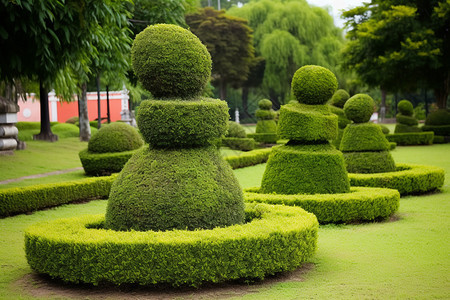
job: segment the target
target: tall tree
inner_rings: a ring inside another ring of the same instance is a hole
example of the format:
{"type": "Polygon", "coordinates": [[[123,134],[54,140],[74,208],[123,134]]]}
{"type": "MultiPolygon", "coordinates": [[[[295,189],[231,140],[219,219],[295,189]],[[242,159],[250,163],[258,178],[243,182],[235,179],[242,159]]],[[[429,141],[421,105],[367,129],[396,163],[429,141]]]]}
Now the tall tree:
{"type": "Polygon", "coordinates": [[[343,16],[347,19],[346,25],[349,30],[346,38],[350,39],[343,52],[343,67],[356,72],[363,82],[373,87],[379,86],[385,95],[387,91],[391,92],[417,90],[419,88],[428,88],[434,90],[439,108],[446,108],[450,87],[450,1],[446,0],[372,0],[372,1],[354,9],[344,12],[343,16]]]}
{"type": "Polygon", "coordinates": [[[232,7],[227,14],[244,18],[249,21],[249,25],[254,31],[254,42],[257,55],[265,58],[265,68],[263,82],[263,90],[266,97],[271,99],[276,109],[290,98],[290,85],[293,74],[301,66],[307,64],[317,64],[327,67],[337,74],[339,59],[338,55],[343,44],[342,31],[333,25],[333,20],[326,10],[318,7],[312,7],[304,0],[254,0],[241,7],[232,7]]]}
{"type": "Polygon", "coordinates": [[[241,86],[247,79],[254,56],[254,50],[252,42],[252,30],[247,25],[247,21],[241,18],[227,16],[223,10],[219,11],[209,7],[203,9],[199,9],[196,13],[186,15],[186,21],[192,31],[206,46],[212,57],[212,83],[219,87],[220,95],[220,99],[226,99],[226,91],[228,84],[236,88],[241,86]]]}

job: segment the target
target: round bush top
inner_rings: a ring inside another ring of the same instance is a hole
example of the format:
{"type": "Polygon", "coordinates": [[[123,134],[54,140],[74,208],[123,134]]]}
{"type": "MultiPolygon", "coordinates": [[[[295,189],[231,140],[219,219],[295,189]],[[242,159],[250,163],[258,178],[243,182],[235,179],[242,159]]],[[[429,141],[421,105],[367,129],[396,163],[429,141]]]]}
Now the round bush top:
{"type": "Polygon", "coordinates": [[[360,123],[369,122],[370,118],[374,111],[375,104],[373,100],[369,95],[365,94],[357,94],[352,97],[348,99],[344,106],[344,112],[348,118],[356,123],[360,123]]]}
{"type": "Polygon", "coordinates": [[[194,34],[187,30],[175,25],[163,24],[156,24],[148,27],[136,36],[131,51],[132,65],[135,73],[145,88],[149,91],[157,98],[191,98],[200,94],[210,77],[212,64],[210,55],[206,48],[194,34]]]}
{"type": "Polygon", "coordinates": [[[412,103],[410,101],[406,100],[400,100],[397,106],[398,111],[403,115],[408,116],[412,116],[414,112],[412,103]]]}
{"type": "Polygon", "coordinates": [[[263,99],[258,102],[259,109],[268,110],[270,110],[272,107],[272,101],[271,101],[267,99],[263,99]]]}
{"type": "Polygon", "coordinates": [[[98,132],[94,135],[93,135],[88,144],[88,151],[91,152],[98,153],[117,152],[128,151],[140,148],[143,144],[143,140],[135,128],[125,123],[117,122],[104,126],[102,126],[98,132]]]}
{"type": "Polygon", "coordinates": [[[334,93],[338,85],[335,75],[329,70],[320,66],[310,65],[306,65],[297,70],[294,75],[292,81],[292,90],[296,98],[300,103],[309,104],[325,104],[334,93]]]}
{"type": "Polygon", "coordinates": [[[331,99],[331,103],[332,105],[337,107],[342,108],[344,107],[345,103],[350,97],[349,93],[343,89],[338,89],[333,95],[331,99]]]}

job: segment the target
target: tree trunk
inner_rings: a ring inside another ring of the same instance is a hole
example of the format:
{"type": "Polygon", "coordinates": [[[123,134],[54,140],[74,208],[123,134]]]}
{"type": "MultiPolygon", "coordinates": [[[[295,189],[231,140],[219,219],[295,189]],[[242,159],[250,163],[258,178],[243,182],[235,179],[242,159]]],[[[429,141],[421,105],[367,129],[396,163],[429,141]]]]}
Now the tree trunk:
{"type": "Polygon", "coordinates": [[[43,140],[53,142],[58,141],[58,136],[52,133],[50,125],[49,106],[48,91],[41,79],[39,84],[40,92],[40,116],[41,120],[40,124],[41,126],[40,130],[41,130],[39,134],[33,136],[33,140],[43,140]]]}
{"type": "Polygon", "coordinates": [[[220,99],[222,100],[226,100],[227,92],[226,90],[227,86],[226,80],[221,78],[219,83],[219,87],[220,99]]]}
{"type": "Polygon", "coordinates": [[[450,72],[448,72],[446,77],[444,79],[440,87],[435,89],[434,92],[438,108],[441,109],[446,109],[447,107],[447,100],[449,95],[450,89],[450,72]]]}
{"type": "Polygon", "coordinates": [[[80,106],[79,119],[80,141],[84,141],[86,142],[90,140],[91,134],[91,133],[88,114],[87,97],[87,83],[83,83],[81,86],[81,96],[79,100],[79,108],[80,106]]]}
{"type": "Polygon", "coordinates": [[[111,123],[110,108],[109,91],[109,87],[110,86],[106,85],[106,92],[107,108],[107,122],[108,124],[111,123]]]}

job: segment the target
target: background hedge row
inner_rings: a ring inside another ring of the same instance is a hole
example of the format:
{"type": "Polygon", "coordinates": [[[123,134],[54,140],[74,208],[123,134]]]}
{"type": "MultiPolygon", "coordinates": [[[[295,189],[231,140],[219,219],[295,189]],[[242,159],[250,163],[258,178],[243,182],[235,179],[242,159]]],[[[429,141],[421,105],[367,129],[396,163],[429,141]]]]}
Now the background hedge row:
{"type": "Polygon", "coordinates": [[[236,169],[255,165],[267,162],[269,156],[272,151],[272,148],[266,148],[262,149],[254,150],[238,155],[232,156],[227,156],[223,158],[231,165],[232,169],[236,169]]]}
{"type": "Polygon", "coordinates": [[[387,134],[386,137],[387,138],[389,142],[393,142],[398,143],[396,144],[400,146],[411,145],[430,145],[433,143],[434,133],[432,132],[414,132],[412,133],[403,133],[387,134]]]}

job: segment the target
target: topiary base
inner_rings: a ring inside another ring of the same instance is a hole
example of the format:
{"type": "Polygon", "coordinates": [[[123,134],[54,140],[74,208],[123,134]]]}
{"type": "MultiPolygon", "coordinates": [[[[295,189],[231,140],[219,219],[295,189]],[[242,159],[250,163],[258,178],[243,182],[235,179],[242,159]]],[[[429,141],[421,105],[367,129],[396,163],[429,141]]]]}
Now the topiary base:
{"type": "Polygon", "coordinates": [[[330,143],[325,144],[303,145],[288,145],[274,147],[268,160],[265,172],[262,179],[261,188],[263,192],[267,193],[290,194],[312,194],[343,193],[348,192],[350,187],[342,153],[334,148],[330,143]]]}
{"type": "Polygon", "coordinates": [[[348,172],[353,173],[372,173],[391,172],[396,170],[395,163],[393,158],[389,151],[366,151],[362,152],[345,152],[343,153],[346,166],[348,172]]]}
{"type": "Polygon", "coordinates": [[[401,195],[412,194],[417,194],[424,193],[436,190],[442,187],[444,183],[445,175],[444,169],[438,167],[410,164],[396,164],[397,171],[392,172],[369,174],[359,174],[349,173],[348,175],[352,186],[378,187],[395,189],[399,191],[401,195]]]}
{"type": "Polygon", "coordinates": [[[269,194],[262,193],[260,188],[252,188],[244,190],[244,198],[246,202],[254,202],[272,204],[279,204],[293,206],[298,206],[309,212],[314,213],[321,224],[332,223],[346,223],[358,221],[372,221],[378,219],[384,219],[390,216],[398,210],[400,195],[397,190],[381,188],[351,187],[350,193],[326,194],[317,194],[313,195],[299,194],[295,195],[269,194]]]}
{"type": "Polygon", "coordinates": [[[143,285],[168,284],[175,286],[185,285],[198,286],[205,282],[220,282],[244,278],[262,279],[266,276],[278,272],[294,270],[313,255],[317,246],[318,223],[316,217],[300,208],[266,205],[262,204],[254,205],[248,204],[246,211],[246,224],[227,227],[193,231],[179,230],[160,232],[156,231],[136,232],[123,232],[104,229],[104,216],[100,215],[61,219],[32,226],[25,231],[25,248],[27,261],[33,270],[71,283],[88,283],[96,285],[103,282],[116,284],[133,283],[143,285]]]}
{"type": "Polygon", "coordinates": [[[102,153],[90,153],[87,148],[79,152],[79,157],[85,172],[87,175],[96,176],[105,176],[120,172],[123,167],[136,151],[137,150],[126,151],[122,152],[102,153]]]}

